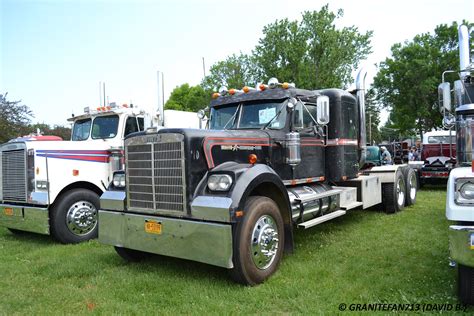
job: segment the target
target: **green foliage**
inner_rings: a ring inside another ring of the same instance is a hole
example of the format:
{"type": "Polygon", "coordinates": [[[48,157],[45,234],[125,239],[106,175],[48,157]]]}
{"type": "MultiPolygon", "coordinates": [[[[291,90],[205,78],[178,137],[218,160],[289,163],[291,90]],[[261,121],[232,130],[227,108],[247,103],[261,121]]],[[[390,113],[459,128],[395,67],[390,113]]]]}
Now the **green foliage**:
{"type": "MultiPolygon", "coordinates": [[[[459,70],[457,23],[455,21],[450,25],[443,24],[436,27],[433,34],[427,33],[415,36],[413,40],[395,44],[391,47],[392,56],[379,64],[379,71],[374,80],[374,87],[378,101],[391,111],[391,119],[395,128],[399,129],[401,134],[412,134],[417,133],[421,134],[426,131],[441,125],[442,116],[434,107],[437,101],[437,87],[441,80],[441,74],[446,70],[459,70]]],[[[446,75],[447,80],[456,80],[456,75],[446,75]]]]}
{"type": "Polygon", "coordinates": [[[234,55],[227,57],[224,61],[220,61],[211,66],[209,75],[204,78],[202,85],[207,92],[217,91],[221,86],[225,86],[229,88],[241,88],[247,85],[248,86],[254,87],[259,77],[259,71],[252,56],[240,53],[239,55],[234,55]]]}
{"type": "Polygon", "coordinates": [[[336,29],[334,22],[344,14],[341,9],[336,14],[330,11],[327,4],[320,11],[304,12],[301,21],[291,21],[287,19],[278,20],[264,27],[262,37],[250,56],[243,54],[230,56],[226,60],[218,62],[211,67],[211,72],[203,81],[203,86],[207,89],[217,89],[222,86],[241,88],[246,85],[253,86],[259,81],[266,81],[273,76],[283,81],[296,83],[297,87],[310,89],[334,87],[347,87],[352,81],[351,73],[358,65],[371,51],[370,40],[372,32],[361,34],[355,26],[336,29]]]}
{"type": "Polygon", "coordinates": [[[165,109],[196,112],[201,109],[205,108],[209,103],[210,99],[210,95],[199,85],[195,86],[190,86],[186,83],[179,86],[177,86],[172,92],[168,100],[165,105],[165,109]]]}
{"type": "Polygon", "coordinates": [[[367,143],[376,144],[380,143],[382,139],[378,126],[380,123],[380,112],[381,110],[379,105],[375,99],[375,95],[373,89],[369,89],[366,95],[365,103],[366,109],[365,108],[366,118],[366,127],[367,143]]]}
{"type": "MultiPolygon", "coordinates": [[[[350,212],[346,215],[308,230],[295,230],[295,252],[284,257],[278,272],[263,284],[255,287],[241,286],[230,281],[225,269],[194,262],[161,256],[139,263],[125,263],[115,252],[112,246],[102,245],[95,241],[72,245],[62,245],[52,241],[50,237],[33,234],[14,235],[0,226],[0,294],[0,315],[61,315],[65,314],[88,315],[199,314],[211,315],[244,314],[279,314],[328,315],[343,314],[338,309],[340,304],[354,304],[423,304],[457,304],[456,289],[456,270],[448,267],[448,222],[445,216],[445,188],[440,187],[435,191],[420,191],[416,205],[392,215],[385,215],[378,207],[371,210],[350,212]]],[[[471,306],[466,312],[472,315],[474,310],[471,306]]],[[[381,311],[367,315],[388,314],[381,311]]],[[[353,311],[347,315],[360,314],[353,311]]]]}
{"type": "Polygon", "coordinates": [[[37,133],[38,129],[42,135],[47,135],[58,136],[62,138],[64,140],[70,140],[71,136],[71,128],[65,126],[55,125],[52,128],[50,125],[43,123],[37,123],[35,124],[29,125],[27,128],[27,133],[29,134],[33,133],[37,133]]]}
{"type": "Polygon", "coordinates": [[[274,77],[287,81],[295,82],[298,87],[309,89],[336,87],[341,88],[346,87],[353,81],[352,70],[357,68],[361,59],[365,59],[371,51],[370,40],[372,32],[361,34],[355,26],[336,29],[334,21],[343,16],[343,10],[339,10],[336,14],[330,11],[327,4],[318,11],[307,11],[303,13],[301,22],[285,19],[277,21],[264,27],[263,31],[264,37],[259,40],[254,52],[256,62],[265,76],[264,80],[274,77]]]}
{"type": "Polygon", "coordinates": [[[7,93],[3,94],[5,95],[0,94],[0,143],[4,143],[11,139],[27,134],[27,127],[33,115],[30,109],[25,105],[21,105],[21,101],[7,101],[7,93]]]}

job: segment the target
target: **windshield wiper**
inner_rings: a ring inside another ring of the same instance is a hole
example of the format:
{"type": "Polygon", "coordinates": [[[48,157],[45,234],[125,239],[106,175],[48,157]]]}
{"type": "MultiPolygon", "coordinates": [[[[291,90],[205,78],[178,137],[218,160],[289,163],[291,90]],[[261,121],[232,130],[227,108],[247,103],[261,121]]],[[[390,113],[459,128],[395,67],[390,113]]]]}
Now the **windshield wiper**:
{"type": "Polygon", "coordinates": [[[267,128],[281,113],[284,107],[282,106],[276,115],[261,128],[261,130],[263,130],[267,128]]]}
{"type": "Polygon", "coordinates": [[[240,103],[238,107],[237,106],[236,110],[232,116],[223,127],[223,129],[226,129],[227,125],[232,121],[234,122],[232,124],[231,127],[233,126],[235,122],[235,118],[237,114],[238,113],[240,108],[242,105],[242,103],[240,103]]]}

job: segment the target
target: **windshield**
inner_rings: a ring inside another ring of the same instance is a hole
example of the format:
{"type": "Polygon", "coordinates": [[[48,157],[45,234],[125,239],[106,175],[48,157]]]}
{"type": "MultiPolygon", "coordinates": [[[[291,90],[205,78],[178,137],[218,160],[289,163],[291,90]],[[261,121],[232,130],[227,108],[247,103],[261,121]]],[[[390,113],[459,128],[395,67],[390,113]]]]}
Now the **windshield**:
{"type": "Polygon", "coordinates": [[[220,107],[215,107],[211,109],[211,120],[210,129],[233,129],[259,129],[265,127],[272,129],[282,129],[285,125],[287,112],[286,111],[286,101],[274,102],[265,101],[256,103],[254,100],[253,103],[243,103],[239,110],[238,104],[220,107]],[[241,113],[236,113],[237,110],[241,113]]]}
{"type": "Polygon", "coordinates": [[[79,141],[86,140],[89,136],[89,134],[91,126],[91,119],[89,118],[87,119],[79,120],[74,123],[73,131],[72,133],[71,140],[74,141],[79,141]]]}
{"type": "Polygon", "coordinates": [[[101,139],[112,138],[116,136],[117,134],[119,118],[118,115],[111,115],[109,116],[104,116],[96,117],[93,122],[92,131],[91,135],[93,139],[101,139]]]}

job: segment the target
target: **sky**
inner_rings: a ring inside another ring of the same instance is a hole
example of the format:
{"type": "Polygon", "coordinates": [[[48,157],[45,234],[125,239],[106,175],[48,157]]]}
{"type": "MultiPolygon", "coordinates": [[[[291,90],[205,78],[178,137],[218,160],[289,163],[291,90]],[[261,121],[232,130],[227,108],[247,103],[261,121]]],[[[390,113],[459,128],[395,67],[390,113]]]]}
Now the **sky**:
{"type": "Polygon", "coordinates": [[[199,84],[211,65],[235,53],[250,53],[262,35],[263,26],[281,19],[299,20],[303,11],[318,10],[328,2],[330,10],[344,9],[344,16],[336,21],[336,27],[355,26],[362,32],[373,30],[372,46],[373,52],[364,63],[369,69],[369,83],[376,72],[374,65],[390,56],[390,48],[393,44],[410,40],[417,34],[434,31],[435,25],[474,20],[474,0],[396,0],[359,0],[355,1],[281,0],[264,1],[246,0],[235,1],[215,0],[93,0],[0,0],[0,94],[8,93],[8,100],[20,100],[35,113],[32,121],[54,125],[67,125],[66,119],[73,114],[82,114],[85,106],[96,107],[100,105],[99,82],[106,82],[106,94],[110,102],[135,104],[143,108],[157,108],[157,71],[163,72],[165,100],[175,87],[184,83],[199,84]]]}

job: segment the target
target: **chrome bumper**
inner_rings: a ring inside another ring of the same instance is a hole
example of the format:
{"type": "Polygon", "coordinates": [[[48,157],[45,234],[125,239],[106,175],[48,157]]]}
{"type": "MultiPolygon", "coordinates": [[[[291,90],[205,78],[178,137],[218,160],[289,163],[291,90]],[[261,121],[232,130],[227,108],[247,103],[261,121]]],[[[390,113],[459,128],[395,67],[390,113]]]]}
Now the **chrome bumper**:
{"type": "Polygon", "coordinates": [[[230,224],[218,224],[214,223],[148,215],[132,214],[121,211],[111,211],[99,210],[99,242],[110,245],[132,249],[168,256],[196,261],[227,268],[232,268],[232,228],[230,224]],[[148,233],[144,230],[146,221],[155,221],[161,223],[161,234],[148,233]]]}
{"type": "Polygon", "coordinates": [[[451,259],[460,264],[467,266],[474,267],[474,226],[463,226],[453,225],[449,227],[449,243],[450,255],[451,259]]]}
{"type": "Polygon", "coordinates": [[[8,228],[31,232],[49,235],[50,234],[49,217],[49,213],[47,207],[31,207],[12,205],[4,204],[0,204],[0,225],[8,228]]]}

